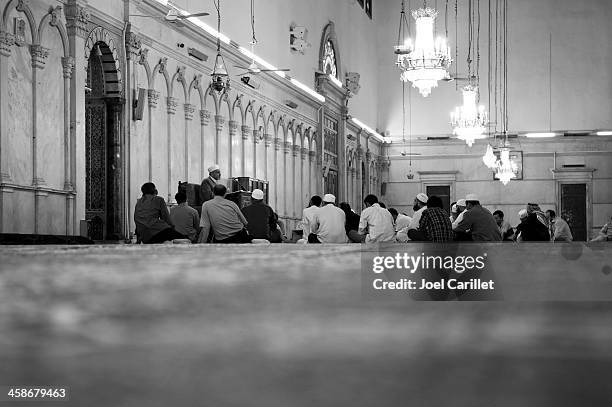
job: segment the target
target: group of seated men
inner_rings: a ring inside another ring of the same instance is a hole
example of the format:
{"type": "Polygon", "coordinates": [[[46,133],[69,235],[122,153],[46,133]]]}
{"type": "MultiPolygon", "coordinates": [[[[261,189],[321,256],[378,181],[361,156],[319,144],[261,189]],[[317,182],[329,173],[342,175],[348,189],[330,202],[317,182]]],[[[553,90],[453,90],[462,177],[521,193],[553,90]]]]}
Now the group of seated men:
{"type": "MultiPolygon", "coordinates": [[[[479,242],[512,241],[520,242],[539,241],[572,241],[573,237],[569,225],[552,210],[542,211],[537,204],[530,203],[519,212],[520,222],[514,229],[504,218],[502,210],[491,212],[481,205],[478,197],[472,193],[452,204],[450,217],[444,209],[441,198],[420,193],[414,198],[413,217],[384,206],[375,195],[367,195],[364,200],[365,207],[360,216],[353,211],[348,203],[343,202],[336,206],[336,197],[332,194],[325,194],[322,198],[316,195],[311,198],[308,207],[303,210],[302,226],[303,236],[297,243],[366,243],[424,241],[430,242],[473,241],[479,242]]],[[[241,209],[232,201],[224,198],[228,188],[218,182],[221,174],[218,165],[209,167],[209,177],[203,180],[200,191],[203,203],[201,214],[187,204],[186,193],[179,191],[175,196],[177,204],[169,212],[164,199],[158,196],[154,183],[145,183],[141,188],[143,196],[137,202],[134,215],[138,240],[144,243],[158,243],[178,239],[188,240],[193,243],[247,243],[257,239],[278,243],[286,241],[274,210],[264,202],[264,192],[258,189],[252,191],[250,205],[241,209]]],[[[596,240],[612,240],[612,217],[611,222],[605,225],[596,240]]]]}
{"type": "Polygon", "coordinates": [[[196,243],[249,243],[256,239],[276,243],[284,241],[278,222],[278,216],[264,201],[264,192],[258,188],[251,192],[251,204],[241,209],[232,201],[225,198],[227,191],[226,185],[218,183],[221,174],[218,165],[208,167],[209,177],[203,180],[200,191],[203,203],[201,213],[188,205],[186,193],[180,190],[175,196],[177,204],[169,212],[163,198],[159,197],[155,185],[149,182],[141,187],[142,197],[137,201],[134,213],[134,218],[138,240],[144,243],[158,243],[180,240],[196,243]]]}

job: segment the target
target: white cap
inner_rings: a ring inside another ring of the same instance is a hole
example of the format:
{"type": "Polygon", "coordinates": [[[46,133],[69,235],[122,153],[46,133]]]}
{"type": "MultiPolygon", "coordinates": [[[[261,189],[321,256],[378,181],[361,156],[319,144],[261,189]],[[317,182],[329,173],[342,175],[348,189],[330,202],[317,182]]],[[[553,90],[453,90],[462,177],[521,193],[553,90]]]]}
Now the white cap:
{"type": "Polygon", "coordinates": [[[265,199],[264,198],[264,193],[262,190],[258,189],[254,189],[251,195],[252,199],[261,200],[265,199]]]}
{"type": "Polygon", "coordinates": [[[457,206],[465,207],[466,205],[466,199],[459,199],[457,202],[457,206]]]}
{"type": "Polygon", "coordinates": [[[457,208],[457,204],[453,204],[451,208],[451,212],[454,213],[456,213],[458,209],[457,208]]]}
{"type": "Polygon", "coordinates": [[[417,198],[417,200],[425,204],[426,204],[428,200],[428,196],[427,195],[423,193],[419,193],[416,198],[417,198]]]}
{"type": "Polygon", "coordinates": [[[518,214],[520,219],[521,219],[525,218],[528,214],[528,213],[526,209],[521,209],[518,214]]]}
{"type": "Polygon", "coordinates": [[[221,170],[220,169],[219,165],[215,164],[209,167],[208,168],[208,172],[210,173],[217,170],[221,170]]]}
{"type": "Polygon", "coordinates": [[[465,199],[467,203],[467,201],[479,201],[479,199],[477,195],[475,194],[468,194],[465,199]]]}
{"type": "Polygon", "coordinates": [[[336,197],[332,194],[325,194],[323,198],[323,202],[331,203],[335,203],[336,199],[336,197]]]}

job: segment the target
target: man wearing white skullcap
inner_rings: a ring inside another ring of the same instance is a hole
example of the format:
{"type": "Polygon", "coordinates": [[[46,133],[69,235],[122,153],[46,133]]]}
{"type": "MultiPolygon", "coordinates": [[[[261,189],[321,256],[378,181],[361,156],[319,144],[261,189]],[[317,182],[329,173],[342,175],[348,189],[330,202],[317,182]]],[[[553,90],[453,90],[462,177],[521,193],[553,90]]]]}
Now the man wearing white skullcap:
{"type": "Polygon", "coordinates": [[[248,222],[247,229],[250,235],[255,239],[264,239],[270,241],[271,239],[271,234],[277,227],[277,222],[278,218],[273,209],[264,202],[265,196],[264,192],[260,189],[254,189],[251,194],[251,205],[244,206],[241,210],[247,221],[248,222]]]}
{"type": "Polygon", "coordinates": [[[473,241],[501,241],[502,237],[498,226],[493,216],[489,210],[481,206],[479,199],[475,194],[468,194],[465,199],[467,208],[463,217],[457,226],[452,226],[455,232],[460,234],[469,232],[473,241]]]}
{"type": "Polygon", "coordinates": [[[220,168],[216,163],[208,168],[209,177],[206,178],[202,181],[200,191],[200,199],[202,204],[207,201],[214,198],[213,188],[217,183],[221,176],[220,168]]]}
{"type": "Polygon", "coordinates": [[[335,206],[336,197],[332,194],[324,194],[322,205],[313,215],[313,223],[311,229],[311,233],[308,237],[308,243],[348,243],[345,227],[345,222],[346,216],[343,210],[335,206]]]}
{"type": "Polygon", "coordinates": [[[414,200],[413,208],[414,212],[412,219],[408,227],[408,231],[413,229],[418,230],[421,217],[422,213],[427,209],[427,203],[428,199],[429,199],[427,195],[423,193],[419,193],[414,200]]]}

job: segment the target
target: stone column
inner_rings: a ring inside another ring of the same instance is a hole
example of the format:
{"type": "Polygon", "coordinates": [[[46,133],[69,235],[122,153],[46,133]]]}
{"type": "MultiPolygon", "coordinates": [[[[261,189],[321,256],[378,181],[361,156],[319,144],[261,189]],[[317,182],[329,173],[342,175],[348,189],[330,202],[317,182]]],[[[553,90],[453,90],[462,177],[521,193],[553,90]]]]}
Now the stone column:
{"type": "MultiPolygon", "coordinates": [[[[72,160],[70,153],[70,82],[74,66],[74,57],[62,57],[61,61],[62,61],[64,84],[64,191],[74,192],[74,187],[70,175],[70,164],[72,160]]],[[[66,235],[70,235],[74,229],[74,219],[72,215],[74,200],[74,195],[70,193],[66,195],[66,211],[65,215],[66,227],[66,235]]]]}
{"type": "MultiPolygon", "coordinates": [[[[273,135],[265,132],[264,137],[264,152],[265,150],[264,159],[264,179],[268,180],[269,181],[268,166],[268,154],[269,148],[271,145],[273,141],[273,135]]],[[[271,200],[268,201],[271,202],[271,200]]]]}
{"type": "MultiPolygon", "coordinates": [[[[304,199],[305,191],[305,185],[306,178],[310,180],[310,176],[309,171],[305,177],[305,168],[308,169],[308,163],[306,160],[308,156],[308,149],[303,147],[300,150],[300,173],[301,177],[300,182],[300,198],[299,203],[303,206],[308,204],[301,200],[304,199]]],[[[302,207],[297,207],[298,212],[297,215],[300,216],[302,207]]]]}
{"type": "Polygon", "coordinates": [[[32,72],[32,121],[33,121],[31,142],[32,168],[33,175],[32,184],[36,189],[35,194],[34,221],[34,233],[38,234],[40,230],[41,197],[46,197],[48,193],[38,189],[45,185],[45,180],[39,172],[38,142],[37,139],[39,134],[44,134],[44,130],[45,124],[38,121],[39,108],[38,105],[39,94],[41,90],[38,85],[38,71],[44,68],[49,53],[48,49],[39,45],[30,45],[32,72]]]}
{"type": "Polygon", "coordinates": [[[211,117],[211,112],[207,110],[200,110],[199,113],[200,117],[201,131],[201,149],[200,160],[201,164],[200,166],[201,170],[200,179],[204,179],[206,174],[205,173],[207,167],[205,163],[206,154],[205,151],[205,128],[209,125],[211,117]]]}
{"type": "Polygon", "coordinates": [[[5,232],[4,226],[5,202],[7,195],[14,191],[10,186],[4,185],[12,183],[7,157],[8,133],[7,116],[9,111],[8,106],[9,99],[8,92],[8,61],[11,54],[11,49],[14,44],[14,36],[8,32],[0,31],[0,233],[5,232]]]}
{"type": "MultiPolygon", "coordinates": [[[[123,156],[123,198],[122,207],[125,208],[123,222],[123,238],[129,238],[134,232],[135,228],[132,213],[135,203],[131,201],[132,193],[132,173],[131,169],[132,153],[132,140],[131,135],[136,133],[136,124],[133,120],[133,94],[131,90],[136,82],[137,65],[139,62],[139,55],[141,47],[141,40],[132,30],[131,24],[128,24],[125,38],[126,66],[124,67],[125,73],[124,79],[125,91],[123,89],[126,106],[124,113],[122,144],[124,149],[123,156]]],[[[129,15],[129,2],[126,10],[129,15]]]]}
{"type": "Polygon", "coordinates": [[[228,124],[229,126],[229,134],[230,134],[228,158],[229,168],[228,178],[233,178],[231,177],[237,176],[233,172],[233,158],[234,150],[233,146],[235,142],[236,134],[237,136],[238,123],[233,120],[229,120],[228,124]]]}
{"type": "Polygon", "coordinates": [[[73,197],[79,197],[73,205],[73,235],[80,235],[80,225],[78,220],[85,219],[85,177],[85,92],[84,87],[86,83],[87,71],[86,59],[82,57],[88,32],[87,26],[91,17],[87,8],[87,0],[68,0],[64,6],[66,21],[66,27],[69,41],[70,55],[75,57],[73,71],[70,82],[70,181],[73,187],[73,197]]]}
{"type": "MultiPolygon", "coordinates": [[[[260,144],[262,134],[260,130],[255,129],[252,131],[253,139],[253,173],[255,178],[259,179],[263,179],[262,174],[258,174],[257,169],[257,145],[260,144]]],[[[264,155],[266,150],[264,148],[264,155]]],[[[266,161],[264,157],[264,159],[264,164],[266,161]]]]}
{"type": "MultiPolygon", "coordinates": [[[[359,143],[357,149],[356,172],[356,186],[357,190],[355,206],[355,211],[361,212],[362,202],[364,198],[362,191],[362,179],[363,175],[362,171],[363,151],[359,143]]],[[[360,139],[360,135],[358,135],[358,142],[360,139]]]]}
{"type": "Polygon", "coordinates": [[[315,175],[314,166],[315,166],[316,152],[314,151],[309,151],[308,154],[309,162],[308,167],[309,165],[309,173],[308,171],[309,176],[308,185],[309,197],[313,195],[314,195],[313,190],[313,183],[317,184],[316,183],[314,179],[315,175]]]}
{"type": "MultiPolygon", "coordinates": [[[[245,170],[246,152],[246,143],[249,139],[252,131],[251,128],[245,125],[241,125],[241,133],[242,137],[241,144],[241,176],[245,176],[247,175],[245,170]]],[[[255,174],[255,172],[252,173],[255,174]]]]}
{"type": "Polygon", "coordinates": [[[214,116],[215,122],[215,163],[219,164],[219,140],[225,124],[225,118],[221,115],[216,115],[214,116]]]}
{"type": "Polygon", "coordinates": [[[298,161],[298,157],[300,153],[300,146],[295,143],[292,147],[293,151],[292,152],[293,157],[292,160],[292,177],[291,179],[293,184],[291,189],[292,193],[292,197],[291,201],[293,209],[292,216],[296,218],[296,213],[298,209],[297,199],[298,191],[298,179],[299,181],[298,172],[299,165],[298,161]]]}
{"type": "Polygon", "coordinates": [[[189,123],[193,120],[194,116],[195,108],[192,104],[187,103],[183,105],[185,116],[185,143],[184,147],[185,167],[185,182],[189,182],[189,169],[190,165],[189,142],[189,123]]]}
{"type": "Polygon", "coordinates": [[[172,185],[174,184],[174,180],[172,178],[172,136],[171,138],[172,130],[172,118],[175,117],[176,111],[178,104],[177,98],[171,97],[166,97],[167,112],[168,116],[167,125],[167,154],[168,168],[167,203],[171,204],[174,203],[174,198],[172,192],[172,185]]]}
{"type": "Polygon", "coordinates": [[[364,177],[367,182],[367,189],[366,194],[371,194],[372,192],[371,183],[371,179],[372,175],[370,172],[370,166],[372,158],[372,155],[369,149],[368,149],[365,154],[365,172],[364,177]]]}
{"type": "Polygon", "coordinates": [[[282,208],[278,208],[280,203],[278,198],[279,192],[278,193],[279,188],[278,175],[278,158],[279,152],[281,148],[282,140],[276,136],[274,139],[274,172],[273,177],[274,183],[275,197],[274,202],[275,200],[275,208],[279,214],[282,208]]]}
{"type": "Polygon", "coordinates": [[[153,111],[157,108],[160,96],[160,92],[153,89],[147,89],[148,103],[148,118],[149,116],[148,125],[148,180],[152,182],[153,176],[153,134],[152,123],[153,111]]]}

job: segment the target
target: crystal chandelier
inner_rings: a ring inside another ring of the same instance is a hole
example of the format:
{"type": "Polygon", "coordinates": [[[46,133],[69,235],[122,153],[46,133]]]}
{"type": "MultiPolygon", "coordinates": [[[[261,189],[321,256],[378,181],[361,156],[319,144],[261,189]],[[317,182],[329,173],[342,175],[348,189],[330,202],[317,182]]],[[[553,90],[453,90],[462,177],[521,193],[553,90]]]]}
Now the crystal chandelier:
{"type": "Polygon", "coordinates": [[[486,166],[491,169],[495,169],[496,168],[497,158],[493,151],[493,149],[489,143],[487,146],[487,150],[485,154],[482,158],[483,161],[486,166]]]}
{"type": "Polygon", "coordinates": [[[448,70],[452,62],[450,50],[444,37],[438,37],[434,42],[434,22],[438,14],[435,9],[426,7],[425,1],[423,8],[412,11],[412,15],[416,22],[416,35],[414,45],[410,38],[405,38],[404,42],[400,43],[402,34],[405,30],[409,31],[404,9],[403,0],[400,21],[400,37],[395,48],[397,59],[396,63],[402,71],[400,79],[405,82],[410,81],[414,87],[418,88],[422,96],[427,97],[433,88],[438,86],[438,81],[449,77],[448,70]]]}
{"type": "Polygon", "coordinates": [[[478,90],[477,86],[469,85],[463,88],[463,105],[455,108],[455,112],[451,112],[451,123],[453,127],[453,133],[459,139],[464,140],[470,148],[476,139],[481,139],[486,138],[486,126],[488,122],[487,114],[483,105],[477,106],[478,90]]]}

